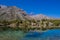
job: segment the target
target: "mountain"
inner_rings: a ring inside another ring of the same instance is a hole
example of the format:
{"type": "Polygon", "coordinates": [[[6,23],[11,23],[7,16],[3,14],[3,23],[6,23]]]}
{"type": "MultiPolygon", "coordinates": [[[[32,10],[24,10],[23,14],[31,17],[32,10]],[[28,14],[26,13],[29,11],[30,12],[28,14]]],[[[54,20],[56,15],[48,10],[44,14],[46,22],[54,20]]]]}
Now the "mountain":
{"type": "Polygon", "coordinates": [[[0,21],[3,20],[7,20],[7,21],[19,19],[17,20],[30,20],[35,19],[35,20],[48,19],[54,19],[56,18],[52,18],[42,14],[33,15],[29,15],[23,10],[15,6],[10,6],[0,5],[0,21]]]}
{"type": "Polygon", "coordinates": [[[26,12],[24,10],[20,9],[15,6],[8,6],[0,5],[0,20],[9,20],[7,21],[12,20],[17,20],[15,19],[23,20],[28,19],[24,16],[27,16],[26,12]]]}
{"type": "Polygon", "coordinates": [[[38,14],[36,15],[29,16],[32,18],[36,20],[48,19],[55,19],[42,14],[38,14]]]}

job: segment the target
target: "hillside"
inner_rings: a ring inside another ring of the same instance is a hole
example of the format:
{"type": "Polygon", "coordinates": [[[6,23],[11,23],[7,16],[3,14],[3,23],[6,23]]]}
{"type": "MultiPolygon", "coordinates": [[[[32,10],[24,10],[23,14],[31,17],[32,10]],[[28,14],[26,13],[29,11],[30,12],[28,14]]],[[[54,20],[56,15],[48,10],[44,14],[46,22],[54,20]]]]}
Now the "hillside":
{"type": "Polygon", "coordinates": [[[6,7],[8,6],[0,6],[0,20],[9,20],[7,21],[12,20],[16,20],[17,19],[21,20],[25,20],[25,16],[27,15],[25,11],[16,7],[17,6],[6,7]]]}

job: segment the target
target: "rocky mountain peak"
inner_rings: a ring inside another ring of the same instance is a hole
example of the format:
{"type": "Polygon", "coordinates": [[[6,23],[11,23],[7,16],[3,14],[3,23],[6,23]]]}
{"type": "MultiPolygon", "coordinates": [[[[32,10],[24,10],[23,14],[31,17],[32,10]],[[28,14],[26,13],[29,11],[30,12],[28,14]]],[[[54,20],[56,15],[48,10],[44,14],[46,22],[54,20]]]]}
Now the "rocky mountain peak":
{"type": "Polygon", "coordinates": [[[1,7],[0,10],[0,20],[13,20],[17,19],[21,20],[25,20],[25,17],[23,16],[28,15],[24,12],[26,11],[24,11],[19,8],[15,6],[8,6],[10,7],[2,5],[0,7],[1,7]]]}
{"type": "Polygon", "coordinates": [[[51,18],[45,15],[41,14],[36,14],[38,15],[33,15],[30,17],[36,20],[47,19],[51,19],[51,18]]]}

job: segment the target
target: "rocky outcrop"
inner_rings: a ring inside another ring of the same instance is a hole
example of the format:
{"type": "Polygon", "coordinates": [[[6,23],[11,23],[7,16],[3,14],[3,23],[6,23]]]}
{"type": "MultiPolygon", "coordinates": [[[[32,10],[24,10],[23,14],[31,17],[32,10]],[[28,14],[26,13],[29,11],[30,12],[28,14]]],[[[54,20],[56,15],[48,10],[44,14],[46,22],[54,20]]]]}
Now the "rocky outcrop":
{"type": "Polygon", "coordinates": [[[1,6],[0,7],[0,21],[3,20],[9,20],[7,21],[12,20],[16,20],[17,19],[21,20],[25,20],[25,16],[27,15],[26,12],[21,9],[20,9],[15,6],[7,7],[3,6],[5,7],[1,6]]]}

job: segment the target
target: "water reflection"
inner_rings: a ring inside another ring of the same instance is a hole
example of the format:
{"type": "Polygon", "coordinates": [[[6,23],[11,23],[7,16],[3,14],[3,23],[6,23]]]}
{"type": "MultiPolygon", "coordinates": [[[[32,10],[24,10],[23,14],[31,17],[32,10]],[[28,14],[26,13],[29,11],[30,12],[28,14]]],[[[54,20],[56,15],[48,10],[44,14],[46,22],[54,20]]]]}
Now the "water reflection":
{"type": "Polygon", "coordinates": [[[22,40],[60,40],[60,29],[56,29],[54,30],[49,30],[45,32],[28,32],[22,40]]]}

